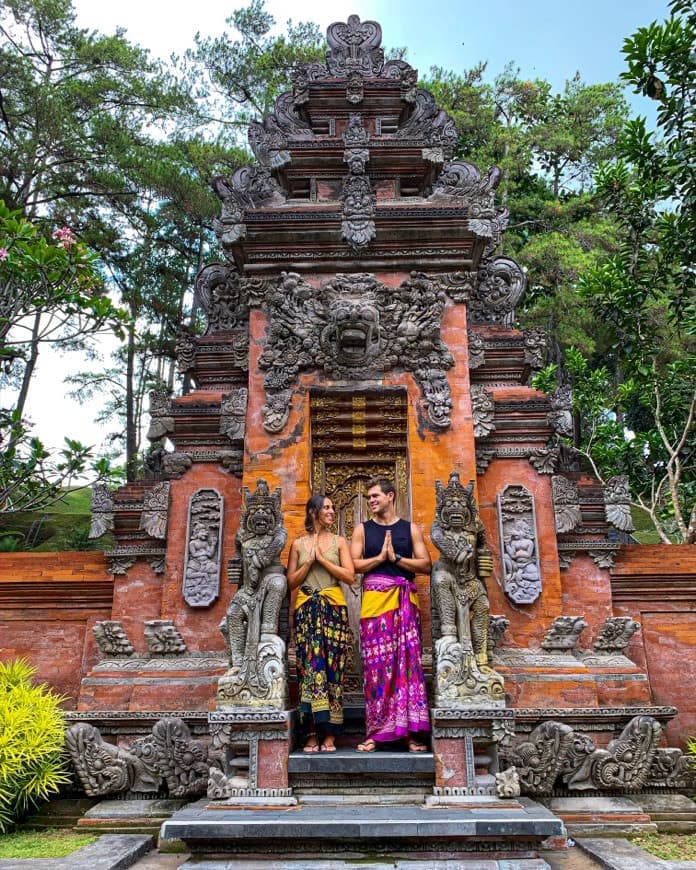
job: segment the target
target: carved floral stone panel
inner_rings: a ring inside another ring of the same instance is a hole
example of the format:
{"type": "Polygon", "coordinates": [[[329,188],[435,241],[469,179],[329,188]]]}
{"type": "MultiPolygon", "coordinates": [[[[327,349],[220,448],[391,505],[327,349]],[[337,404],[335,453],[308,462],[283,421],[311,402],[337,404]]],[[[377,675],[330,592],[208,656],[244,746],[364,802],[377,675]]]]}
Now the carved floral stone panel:
{"type": "Polygon", "coordinates": [[[183,581],[183,596],[190,607],[206,607],[212,604],[219,595],[223,517],[223,500],[221,494],[212,489],[200,489],[192,495],[189,505],[186,552],[183,581]]]}
{"type": "Polygon", "coordinates": [[[539,596],[542,589],[542,582],[539,558],[538,536],[536,526],[534,499],[531,493],[522,485],[510,485],[497,495],[497,504],[503,568],[503,587],[507,596],[513,601],[520,604],[533,603],[539,596]]]}

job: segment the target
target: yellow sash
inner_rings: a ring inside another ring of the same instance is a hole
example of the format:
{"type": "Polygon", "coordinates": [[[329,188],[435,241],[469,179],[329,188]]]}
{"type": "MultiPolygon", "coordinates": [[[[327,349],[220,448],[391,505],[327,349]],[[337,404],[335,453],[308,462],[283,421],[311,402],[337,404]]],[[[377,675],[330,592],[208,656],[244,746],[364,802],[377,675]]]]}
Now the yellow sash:
{"type": "MultiPolygon", "coordinates": [[[[361,618],[372,618],[398,608],[399,604],[399,586],[385,591],[369,590],[362,592],[361,618]]],[[[410,596],[411,601],[417,609],[419,605],[417,593],[411,591],[410,596]]]]}
{"type": "MultiPolygon", "coordinates": [[[[318,594],[326,599],[332,604],[336,606],[346,606],[345,596],[341,587],[337,585],[320,590],[318,594]]],[[[299,609],[305,603],[310,600],[311,596],[303,592],[301,588],[298,590],[295,602],[295,610],[299,609]]]]}

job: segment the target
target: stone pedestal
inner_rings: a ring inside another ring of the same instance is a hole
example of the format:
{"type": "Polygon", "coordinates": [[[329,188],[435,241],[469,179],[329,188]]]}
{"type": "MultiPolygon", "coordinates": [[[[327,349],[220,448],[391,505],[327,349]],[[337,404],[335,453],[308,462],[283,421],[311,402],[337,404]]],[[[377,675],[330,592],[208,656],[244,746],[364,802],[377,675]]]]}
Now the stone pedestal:
{"type": "Polygon", "coordinates": [[[289,712],[270,708],[248,707],[231,710],[220,710],[209,713],[209,725],[213,746],[223,754],[223,772],[212,771],[208,789],[208,797],[213,799],[214,804],[265,804],[292,805],[296,803],[288,783],[288,759],[291,737],[289,712]]]}
{"type": "MultiPolygon", "coordinates": [[[[486,709],[438,708],[432,710],[433,729],[432,734],[435,759],[435,783],[433,794],[438,800],[476,796],[498,797],[500,789],[496,785],[496,776],[499,772],[498,755],[498,745],[510,740],[514,732],[514,711],[495,708],[486,709]]],[[[514,789],[506,797],[517,797],[520,793],[514,789]]]]}

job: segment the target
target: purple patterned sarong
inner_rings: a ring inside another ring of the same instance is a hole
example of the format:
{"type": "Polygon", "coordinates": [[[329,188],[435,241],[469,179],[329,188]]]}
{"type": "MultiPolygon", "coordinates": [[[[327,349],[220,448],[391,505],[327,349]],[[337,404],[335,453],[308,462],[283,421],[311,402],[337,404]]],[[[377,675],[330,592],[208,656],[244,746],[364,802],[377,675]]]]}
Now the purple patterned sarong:
{"type": "Polygon", "coordinates": [[[372,574],[365,577],[362,592],[371,591],[388,593],[398,586],[398,607],[389,609],[385,600],[385,611],[371,617],[361,617],[360,628],[366,707],[366,736],[380,743],[404,738],[410,733],[430,731],[428,703],[421,659],[420,615],[417,606],[411,601],[410,593],[416,591],[415,583],[402,577],[372,574]]]}

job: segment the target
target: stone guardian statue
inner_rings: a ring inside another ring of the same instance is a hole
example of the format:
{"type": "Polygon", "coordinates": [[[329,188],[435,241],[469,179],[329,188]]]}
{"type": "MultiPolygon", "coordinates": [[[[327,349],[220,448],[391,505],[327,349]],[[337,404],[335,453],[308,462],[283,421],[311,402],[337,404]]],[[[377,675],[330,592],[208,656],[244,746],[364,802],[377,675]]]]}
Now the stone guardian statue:
{"type": "Polygon", "coordinates": [[[457,472],[451,472],[447,487],[436,480],[436,516],[431,528],[431,540],[441,554],[433,566],[431,582],[432,617],[435,660],[435,702],[438,707],[504,707],[503,680],[489,665],[487,652],[490,612],[485,580],[492,572],[493,560],[487,547],[484,527],[479,517],[473,496],[473,481],[466,487],[462,486],[457,472]]]}
{"type": "Polygon", "coordinates": [[[287,539],[280,510],[281,494],[279,487],[271,494],[265,480],[259,479],[253,495],[246,486],[242,489],[243,510],[236,538],[237,559],[230,561],[230,574],[237,572],[239,576],[238,589],[231,601],[221,629],[227,640],[231,669],[220,679],[218,691],[218,708],[259,706],[284,709],[287,693],[287,670],[285,658],[285,644],[278,632],[281,610],[287,594],[287,581],[279,557],[287,539]]]}

